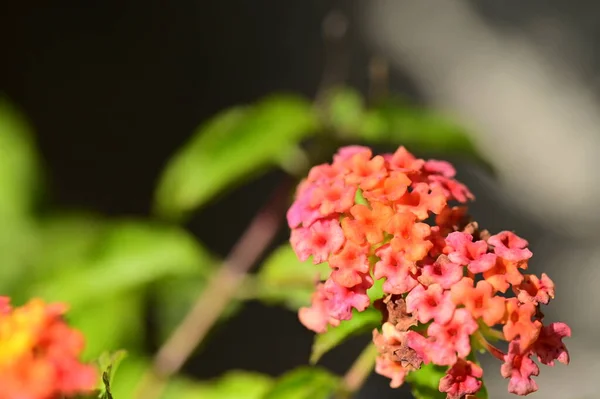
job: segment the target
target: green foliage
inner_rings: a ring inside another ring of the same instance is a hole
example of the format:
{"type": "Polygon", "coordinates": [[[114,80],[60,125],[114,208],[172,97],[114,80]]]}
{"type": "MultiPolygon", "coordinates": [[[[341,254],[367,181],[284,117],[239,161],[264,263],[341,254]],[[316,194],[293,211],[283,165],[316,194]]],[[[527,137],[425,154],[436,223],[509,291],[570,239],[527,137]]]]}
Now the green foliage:
{"type": "Polygon", "coordinates": [[[120,364],[127,355],[127,351],[120,350],[113,353],[104,352],[98,359],[98,365],[101,372],[101,381],[98,398],[101,399],[113,399],[111,389],[111,385],[116,371],[120,364]]]}
{"type": "MultiPolygon", "coordinates": [[[[141,377],[150,367],[149,361],[141,356],[145,323],[145,306],[150,298],[157,321],[159,340],[165,340],[205,288],[208,279],[217,267],[218,260],[181,227],[144,220],[110,220],[100,215],[75,212],[41,214],[35,209],[41,189],[41,169],[29,126],[15,108],[0,97],[0,255],[0,294],[9,294],[16,304],[33,297],[41,297],[46,300],[67,302],[71,308],[67,316],[69,323],[86,335],[85,360],[98,357],[103,378],[98,397],[102,399],[123,399],[132,397],[141,377]],[[126,347],[130,355],[113,377],[115,371],[125,352],[101,353],[126,347]]],[[[309,102],[294,96],[272,96],[252,105],[225,110],[198,128],[191,139],[170,161],[160,179],[154,198],[155,209],[160,216],[174,220],[180,220],[227,190],[268,168],[278,166],[293,174],[306,167],[309,159],[298,145],[321,129],[333,136],[316,142],[317,147],[328,140],[404,145],[414,152],[464,156],[481,161],[468,134],[453,123],[435,114],[394,100],[368,110],[358,91],[342,87],[331,91],[317,112],[309,102]]],[[[216,398],[257,399],[326,399],[339,388],[340,379],[319,367],[296,369],[276,379],[255,373],[232,371],[213,381],[197,382],[176,376],[169,382],[164,399],[216,398]]],[[[330,269],[327,263],[316,265],[299,261],[287,243],[274,251],[265,262],[257,275],[248,278],[241,296],[284,306],[294,311],[309,304],[316,282],[328,277],[330,269]]],[[[369,309],[315,337],[310,361],[313,365],[326,353],[352,336],[370,332],[381,324],[381,314],[373,309],[369,309]]],[[[444,398],[436,388],[446,369],[429,365],[407,376],[417,399],[444,398]]],[[[383,296],[382,281],[377,281],[367,293],[373,302],[383,296]]],[[[236,313],[241,303],[238,297],[221,316],[221,322],[236,313]]],[[[356,203],[368,204],[359,189],[356,195],[356,203]]],[[[488,398],[484,387],[479,397],[488,398]]]]}
{"type": "Polygon", "coordinates": [[[330,127],[342,135],[346,135],[358,130],[362,127],[365,109],[364,108],[364,101],[361,95],[354,89],[347,87],[338,87],[329,92],[325,101],[326,117],[328,123],[330,127]]]}
{"type": "Polygon", "coordinates": [[[431,363],[430,364],[424,365],[418,370],[412,371],[407,375],[406,380],[411,386],[413,396],[417,399],[445,399],[447,394],[439,392],[439,381],[446,374],[447,367],[436,366],[431,363]]]}
{"type": "Polygon", "coordinates": [[[315,281],[327,279],[330,271],[329,265],[325,263],[315,266],[310,261],[300,262],[289,244],[285,244],[276,249],[263,264],[258,275],[255,280],[251,280],[251,296],[271,304],[282,304],[294,311],[303,306],[309,306],[311,296],[315,289],[315,281]]]}
{"type": "Polygon", "coordinates": [[[381,299],[384,295],[383,287],[384,281],[385,283],[384,279],[378,279],[380,280],[375,280],[372,287],[367,290],[367,294],[372,303],[373,303],[377,300],[381,299]]]}
{"type": "Polygon", "coordinates": [[[381,324],[381,313],[373,308],[369,308],[362,312],[353,312],[352,319],[342,321],[339,326],[335,327],[330,326],[325,333],[316,335],[312,347],[312,353],[310,359],[310,364],[315,364],[326,353],[342,343],[349,337],[361,334],[369,333],[381,324]]]}
{"type": "Polygon", "coordinates": [[[12,293],[21,280],[27,278],[27,271],[24,265],[34,243],[34,231],[33,208],[38,196],[40,188],[40,169],[30,128],[21,114],[4,98],[0,96],[0,248],[2,256],[2,264],[0,268],[0,292],[7,293],[12,293]]]}
{"type": "Polygon", "coordinates": [[[86,343],[82,358],[88,360],[96,358],[105,351],[112,351],[125,347],[129,350],[142,350],[142,343],[138,338],[144,334],[144,310],[141,293],[134,291],[108,296],[101,300],[94,301],[83,307],[74,306],[67,315],[69,324],[83,333],[86,338],[86,343]]]}
{"type": "Polygon", "coordinates": [[[99,240],[88,258],[73,265],[65,265],[64,269],[52,279],[40,283],[35,286],[30,296],[40,296],[48,300],[63,301],[81,306],[91,301],[142,287],[151,282],[170,276],[197,272],[204,270],[208,273],[214,261],[202,246],[183,230],[176,227],[137,221],[124,221],[114,223],[99,240]]]}
{"type": "Polygon", "coordinates": [[[338,377],[333,375],[324,369],[317,367],[300,367],[281,376],[271,389],[263,397],[263,399],[327,399],[338,389],[340,381],[338,377]]]}
{"type": "Polygon", "coordinates": [[[359,138],[371,144],[385,144],[404,145],[412,152],[451,156],[459,156],[477,161],[489,169],[490,167],[480,156],[469,133],[459,126],[448,119],[434,112],[416,107],[397,100],[389,100],[378,106],[367,111],[364,115],[361,126],[356,132],[359,138]]]}
{"type": "Polygon", "coordinates": [[[199,383],[183,379],[178,379],[171,383],[167,389],[164,396],[165,399],[195,399],[199,398],[206,399],[262,399],[274,384],[272,378],[258,373],[241,371],[231,371],[212,381],[199,383]]]}
{"type": "Polygon", "coordinates": [[[300,141],[316,131],[318,126],[317,119],[310,103],[298,97],[281,95],[270,97],[252,106],[234,108],[220,113],[198,129],[191,141],[182,148],[170,162],[161,178],[156,194],[156,209],[163,217],[180,218],[196,208],[200,207],[223,190],[239,182],[267,166],[278,164],[283,154],[293,151],[300,141]]]}
{"type": "Polygon", "coordinates": [[[0,150],[2,155],[0,159],[0,217],[4,221],[15,216],[20,217],[29,214],[36,199],[36,194],[40,188],[40,171],[38,158],[33,141],[32,132],[24,117],[20,114],[18,110],[5,99],[0,96],[0,150]]]}

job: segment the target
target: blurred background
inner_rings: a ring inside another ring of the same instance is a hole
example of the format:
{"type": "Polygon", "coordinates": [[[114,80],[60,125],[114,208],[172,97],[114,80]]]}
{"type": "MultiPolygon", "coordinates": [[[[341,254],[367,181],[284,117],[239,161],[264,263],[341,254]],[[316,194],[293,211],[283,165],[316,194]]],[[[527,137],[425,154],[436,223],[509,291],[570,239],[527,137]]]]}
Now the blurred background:
{"type": "MultiPolygon", "coordinates": [[[[368,2],[308,0],[268,1],[50,1],[10,2],[0,11],[0,89],[21,111],[30,124],[42,172],[13,177],[15,186],[30,185],[39,195],[34,208],[42,216],[43,244],[56,251],[45,252],[35,275],[21,276],[9,267],[19,259],[3,259],[0,289],[9,291],[25,278],[41,282],[28,292],[58,292],[79,284],[75,273],[46,284],[45,273],[52,273],[73,245],[60,242],[61,236],[79,236],[81,248],[109,219],[125,226],[107,244],[118,246],[122,235],[136,235],[139,228],[133,221],[150,215],[156,183],[170,156],[188,140],[198,125],[214,114],[234,105],[249,103],[279,90],[315,97],[328,68],[352,86],[367,94],[369,67],[375,57],[386,59],[390,69],[389,90],[446,115],[468,128],[481,154],[494,166],[496,177],[474,164],[458,159],[458,176],[478,197],[471,211],[480,224],[491,231],[512,230],[529,240],[534,256],[529,268],[535,273],[547,272],[557,283],[557,299],[545,310],[549,320],[567,322],[574,330],[568,344],[572,359],[570,367],[542,368],[537,398],[594,398],[600,390],[595,378],[600,372],[599,320],[600,296],[595,293],[600,279],[600,248],[596,234],[600,218],[600,178],[597,161],[600,144],[600,74],[598,6],[593,3],[572,4],[555,0],[522,2],[485,0],[460,2],[373,0],[368,2]],[[333,15],[341,24],[343,45],[331,46],[323,36],[323,22],[333,15]]],[[[232,368],[278,375],[308,361],[313,336],[300,325],[295,314],[279,307],[249,301],[211,336],[211,341],[186,364],[185,373],[200,378],[213,378],[232,368]]],[[[241,185],[207,204],[184,225],[216,257],[224,258],[283,174],[277,169],[241,185]]],[[[87,329],[98,330],[122,343],[130,339],[130,346],[149,354],[165,336],[162,318],[176,317],[187,302],[179,301],[165,310],[124,289],[109,298],[101,295],[102,287],[94,286],[100,294],[77,312],[97,311],[105,317],[87,329]],[[116,313],[127,323],[129,331],[114,331],[116,313]]],[[[22,253],[29,253],[29,222],[15,219],[23,199],[5,192],[1,205],[3,248],[22,246],[22,253]]],[[[321,364],[342,374],[370,337],[356,338],[326,355],[321,364]]],[[[358,397],[410,397],[407,389],[390,390],[386,379],[372,375],[358,397]]],[[[496,361],[488,359],[485,378],[492,398],[509,398],[496,361]]],[[[181,285],[161,284],[162,298],[169,298],[181,285]]],[[[12,143],[1,143],[4,161],[14,152],[12,143]]],[[[289,233],[282,228],[276,244],[284,244],[289,233]]],[[[0,177],[10,180],[10,171],[0,171],[0,177]]],[[[168,247],[159,256],[171,256],[168,247]]]]}

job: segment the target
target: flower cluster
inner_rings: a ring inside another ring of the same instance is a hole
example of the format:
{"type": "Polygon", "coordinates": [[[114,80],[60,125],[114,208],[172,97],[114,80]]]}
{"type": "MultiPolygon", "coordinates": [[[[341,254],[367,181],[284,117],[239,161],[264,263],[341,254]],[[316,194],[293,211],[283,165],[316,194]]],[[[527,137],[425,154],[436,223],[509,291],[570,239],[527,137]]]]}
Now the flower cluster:
{"type": "Polygon", "coordinates": [[[376,366],[376,372],[390,378],[392,387],[400,387],[408,373],[430,363],[449,368],[438,389],[452,399],[474,394],[481,388],[482,370],[474,361],[475,346],[488,350],[503,362],[501,373],[509,382],[509,391],[523,396],[538,389],[533,377],[540,372],[532,357],[551,367],[555,360],[567,364],[570,358],[561,338],[571,336],[570,328],[564,323],[544,324],[540,307],[554,297],[554,284],[546,274],[539,277],[524,272],[532,255],[527,241],[508,231],[492,235],[469,219],[464,203],[475,198],[466,186],[456,180],[454,166],[444,161],[418,159],[401,146],[394,154],[373,155],[369,148],[358,146],[341,148],[330,164],[316,165],[297,189],[296,198],[287,215],[291,231],[290,243],[301,261],[311,259],[316,264],[328,262],[332,272],[326,281],[318,283],[311,307],[299,310],[300,321],[309,329],[321,333],[371,306],[373,302],[366,291],[378,280],[382,280],[385,297],[374,301],[385,317],[382,327],[372,334],[380,353],[376,366]],[[506,355],[487,341],[499,338],[510,342],[506,355]],[[516,295],[508,299],[509,289],[516,295]],[[502,325],[501,332],[492,328],[502,325]]]}
{"type": "Polygon", "coordinates": [[[11,308],[8,297],[0,297],[0,399],[51,399],[94,390],[98,376],[94,367],[80,363],[77,358],[84,346],[83,338],[80,333],[69,328],[61,318],[66,309],[60,304],[46,304],[40,300],[34,299],[21,307],[11,308]]]}

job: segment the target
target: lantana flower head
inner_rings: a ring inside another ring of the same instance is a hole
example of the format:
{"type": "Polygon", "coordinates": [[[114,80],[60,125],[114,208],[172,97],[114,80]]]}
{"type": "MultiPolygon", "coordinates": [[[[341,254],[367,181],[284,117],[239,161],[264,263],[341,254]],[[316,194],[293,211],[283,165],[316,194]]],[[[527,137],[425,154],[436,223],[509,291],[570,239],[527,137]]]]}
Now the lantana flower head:
{"type": "Polygon", "coordinates": [[[327,262],[332,270],[329,278],[317,284],[311,306],[300,309],[299,318],[306,327],[318,333],[323,333],[373,305],[384,313],[382,327],[373,331],[373,340],[380,353],[375,371],[390,378],[392,387],[400,387],[408,374],[430,363],[447,367],[447,374],[439,382],[439,390],[452,399],[475,395],[482,386],[483,371],[475,361],[475,347],[486,349],[502,362],[501,375],[509,380],[508,391],[523,396],[537,390],[537,384],[532,378],[540,373],[535,360],[552,367],[556,361],[569,364],[569,354],[562,340],[571,336],[571,329],[564,323],[545,324],[540,307],[555,297],[555,285],[547,275],[524,274],[533,255],[526,240],[509,230],[492,235],[469,217],[467,203],[475,198],[464,184],[455,179],[456,171],[447,161],[419,159],[402,146],[392,154],[374,155],[368,147],[350,146],[339,149],[331,164],[316,165],[298,187],[295,200],[287,214],[292,246],[298,257],[316,264],[327,262]],[[376,280],[382,280],[383,298],[370,298],[368,292],[376,280]],[[489,342],[494,338],[508,341],[508,352],[504,353],[489,342]],[[516,296],[508,299],[509,287],[516,296]]]}
{"type": "Polygon", "coordinates": [[[77,359],[84,347],[84,340],[82,334],[68,327],[62,318],[67,308],[60,304],[46,304],[37,298],[20,307],[12,308],[7,297],[0,297],[0,399],[22,398],[27,399],[53,399],[92,391],[96,387],[97,373],[94,367],[82,363],[77,359]]]}

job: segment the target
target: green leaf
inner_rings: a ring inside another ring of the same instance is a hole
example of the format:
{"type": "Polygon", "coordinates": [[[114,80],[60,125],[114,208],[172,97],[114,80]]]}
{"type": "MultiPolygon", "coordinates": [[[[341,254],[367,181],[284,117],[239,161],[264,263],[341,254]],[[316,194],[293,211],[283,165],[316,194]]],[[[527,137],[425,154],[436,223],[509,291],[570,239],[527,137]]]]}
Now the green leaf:
{"type": "Polygon", "coordinates": [[[54,278],[70,265],[81,263],[85,263],[109,226],[107,221],[95,214],[80,212],[59,212],[44,217],[38,222],[36,251],[32,256],[31,264],[32,278],[36,281],[50,280],[54,278]]]}
{"type": "Polygon", "coordinates": [[[31,296],[40,296],[48,300],[69,302],[73,307],[83,307],[92,301],[143,287],[147,284],[170,276],[203,273],[210,273],[213,269],[214,261],[211,255],[190,235],[180,228],[137,221],[123,221],[112,224],[98,240],[90,254],[83,260],[77,260],[63,269],[59,275],[35,285],[32,289],[31,296]]]}
{"type": "Polygon", "coordinates": [[[85,349],[82,355],[84,359],[91,359],[96,358],[106,350],[112,351],[125,347],[130,350],[141,349],[142,344],[138,338],[143,334],[145,325],[143,296],[138,293],[132,292],[109,296],[97,301],[90,302],[84,307],[77,306],[66,314],[70,325],[84,334],[85,338],[85,349]]]}
{"type": "Polygon", "coordinates": [[[101,384],[98,397],[101,399],[113,399],[111,390],[111,386],[115,372],[124,358],[127,356],[127,352],[123,350],[120,350],[113,353],[104,352],[99,358],[98,361],[99,367],[102,373],[101,384]]]}
{"type": "Polygon", "coordinates": [[[334,89],[329,92],[326,98],[326,108],[327,112],[326,116],[331,127],[339,133],[344,134],[357,130],[361,127],[364,113],[364,102],[360,93],[353,89],[348,87],[342,87],[334,89]]]}
{"type": "MultiPolygon", "coordinates": [[[[179,377],[171,378],[161,399],[262,399],[266,393],[273,386],[273,379],[268,376],[253,372],[232,370],[220,377],[211,381],[198,382],[179,377]]],[[[114,399],[135,398],[134,394],[138,387],[143,375],[150,369],[150,362],[146,359],[135,356],[128,356],[119,368],[119,372],[115,376],[111,387],[114,399]]]]}
{"type": "Polygon", "coordinates": [[[40,171],[38,157],[33,140],[33,135],[31,129],[23,115],[4,98],[0,97],[0,216],[3,221],[17,216],[21,216],[30,212],[35,201],[40,182],[40,171]]]}
{"type": "Polygon", "coordinates": [[[169,384],[163,399],[195,399],[199,398],[206,399],[262,399],[272,386],[273,382],[272,378],[262,374],[252,372],[240,371],[231,371],[218,378],[207,382],[194,382],[184,379],[178,379],[169,384]]]}
{"type": "Polygon", "coordinates": [[[309,367],[300,367],[280,377],[272,389],[263,396],[263,399],[328,399],[339,386],[340,381],[338,377],[333,375],[324,369],[317,367],[307,368],[309,367]]]}
{"type": "Polygon", "coordinates": [[[364,116],[361,128],[357,132],[359,138],[370,143],[382,144],[405,145],[410,151],[428,154],[453,155],[471,159],[480,163],[490,169],[490,165],[480,156],[474,143],[471,134],[444,116],[428,110],[412,106],[397,100],[391,100],[374,109],[370,109],[364,116]]]}
{"type": "Polygon", "coordinates": [[[439,380],[444,377],[447,367],[436,366],[431,363],[430,364],[424,365],[418,370],[412,371],[407,375],[406,380],[411,386],[413,396],[417,399],[445,399],[447,395],[439,391],[439,380]]]}
{"type": "Polygon", "coordinates": [[[316,131],[318,127],[318,121],[310,103],[299,97],[284,95],[270,97],[252,106],[234,108],[220,113],[199,128],[189,143],[182,148],[169,163],[160,180],[155,197],[155,207],[160,215],[170,218],[180,218],[195,209],[200,207],[223,190],[230,187],[267,167],[277,165],[284,154],[296,152],[296,146],[300,141],[316,131]]]}
{"type": "Polygon", "coordinates": [[[373,303],[377,300],[382,299],[384,295],[383,286],[385,279],[381,279],[375,280],[372,287],[367,290],[367,294],[372,303],[373,303]]]}
{"type": "Polygon", "coordinates": [[[368,201],[364,198],[363,193],[361,189],[357,189],[355,195],[355,201],[354,199],[355,204],[365,205],[366,206],[370,206],[368,201]]]}
{"type": "Polygon", "coordinates": [[[6,99],[0,96],[0,221],[0,264],[0,293],[11,295],[21,290],[20,283],[28,276],[27,261],[32,252],[32,248],[35,244],[35,235],[33,215],[33,208],[39,196],[40,182],[40,169],[31,129],[23,115],[6,99]]]}
{"type": "Polygon", "coordinates": [[[316,280],[324,280],[328,277],[331,270],[326,262],[315,266],[310,261],[300,262],[289,244],[285,244],[273,251],[262,266],[256,278],[253,282],[253,293],[256,298],[267,303],[281,303],[292,310],[296,310],[303,306],[309,306],[311,296],[315,289],[316,280]]]}
{"type": "Polygon", "coordinates": [[[349,337],[370,332],[379,325],[381,324],[381,313],[373,308],[368,308],[362,312],[354,311],[351,319],[342,321],[338,327],[329,327],[325,333],[315,335],[310,360],[310,364],[315,364],[326,353],[340,344],[349,337]]]}

